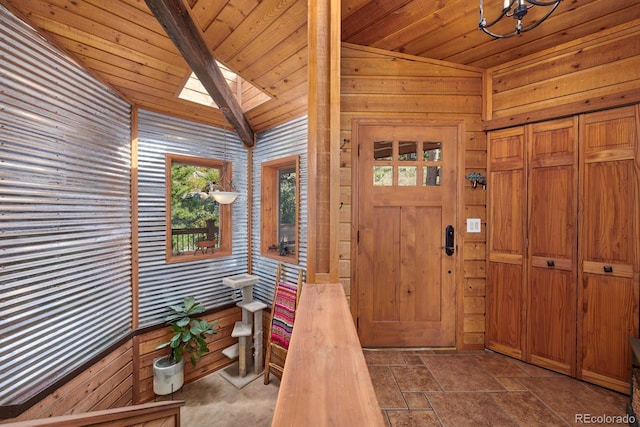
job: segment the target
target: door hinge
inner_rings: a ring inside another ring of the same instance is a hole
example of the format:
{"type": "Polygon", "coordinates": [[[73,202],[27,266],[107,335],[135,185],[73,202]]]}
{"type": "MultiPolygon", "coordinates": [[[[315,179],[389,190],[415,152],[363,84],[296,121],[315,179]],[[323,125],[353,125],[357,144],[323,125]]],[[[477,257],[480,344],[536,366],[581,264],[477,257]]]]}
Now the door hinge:
{"type": "Polygon", "coordinates": [[[358,244],[359,242],[360,232],[358,229],[357,231],[356,240],[358,244]]]}
{"type": "Polygon", "coordinates": [[[356,329],[359,330],[359,317],[356,317],[356,329]]]}
{"type": "Polygon", "coordinates": [[[358,143],[357,156],[360,157],[360,146],[358,143]]]}

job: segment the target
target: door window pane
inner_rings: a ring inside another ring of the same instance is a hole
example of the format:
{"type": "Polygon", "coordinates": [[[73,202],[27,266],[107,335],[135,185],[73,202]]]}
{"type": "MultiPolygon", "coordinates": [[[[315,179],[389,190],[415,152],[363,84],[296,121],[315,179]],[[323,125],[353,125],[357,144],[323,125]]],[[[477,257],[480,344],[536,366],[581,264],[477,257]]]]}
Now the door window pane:
{"type": "Polygon", "coordinates": [[[437,142],[423,141],[423,161],[442,161],[442,149],[441,142],[437,142]]]}
{"type": "Polygon", "coordinates": [[[423,168],[424,186],[441,186],[441,181],[440,177],[441,173],[441,166],[424,166],[423,168]]]}
{"type": "Polygon", "coordinates": [[[374,160],[392,160],[393,141],[374,141],[374,160]]]}
{"type": "Polygon", "coordinates": [[[407,167],[401,165],[398,169],[398,186],[417,186],[417,167],[413,166],[407,167]]]}
{"type": "Polygon", "coordinates": [[[373,186],[393,186],[393,166],[373,166],[373,186]]]}
{"type": "Polygon", "coordinates": [[[398,156],[398,160],[403,161],[413,161],[417,160],[417,141],[399,141],[398,148],[399,151],[398,156]]]}

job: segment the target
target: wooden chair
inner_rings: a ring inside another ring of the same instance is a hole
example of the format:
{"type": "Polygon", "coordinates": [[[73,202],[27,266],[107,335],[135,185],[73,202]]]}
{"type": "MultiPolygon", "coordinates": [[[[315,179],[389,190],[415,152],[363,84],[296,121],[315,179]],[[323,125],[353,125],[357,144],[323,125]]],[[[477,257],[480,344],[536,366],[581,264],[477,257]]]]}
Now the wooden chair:
{"type": "Polygon", "coordinates": [[[270,369],[274,369],[281,379],[283,371],[292,331],[301,288],[303,271],[299,268],[298,275],[298,280],[297,284],[286,283],[283,272],[283,265],[279,264],[277,270],[275,287],[268,332],[265,359],[264,380],[264,384],[269,384],[270,369]]]}

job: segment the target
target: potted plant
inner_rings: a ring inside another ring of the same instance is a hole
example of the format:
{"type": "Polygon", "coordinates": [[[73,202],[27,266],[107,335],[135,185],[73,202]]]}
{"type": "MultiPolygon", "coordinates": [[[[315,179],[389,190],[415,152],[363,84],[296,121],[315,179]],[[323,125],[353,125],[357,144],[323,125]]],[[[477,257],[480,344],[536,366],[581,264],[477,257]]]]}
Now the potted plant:
{"type": "Polygon", "coordinates": [[[184,297],[182,304],[169,306],[171,312],[166,318],[166,323],[174,334],[170,340],[158,346],[157,349],[171,347],[171,353],[155,359],[153,363],[154,377],[153,389],[156,394],[161,395],[170,394],[181,388],[184,382],[184,372],[185,356],[189,358],[194,367],[200,357],[209,350],[205,339],[206,335],[218,333],[216,327],[217,321],[209,322],[199,319],[193,319],[192,316],[204,312],[205,308],[192,297],[184,297]]]}

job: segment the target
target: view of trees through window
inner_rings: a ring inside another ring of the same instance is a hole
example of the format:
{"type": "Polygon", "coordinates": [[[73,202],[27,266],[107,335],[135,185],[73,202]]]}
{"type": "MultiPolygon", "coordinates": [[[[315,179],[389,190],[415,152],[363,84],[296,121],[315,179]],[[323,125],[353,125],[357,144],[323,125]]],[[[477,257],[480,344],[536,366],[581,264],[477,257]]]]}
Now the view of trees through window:
{"type": "Polygon", "coordinates": [[[294,243],[296,230],[295,228],[296,220],[296,169],[294,168],[278,169],[279,195],[279,233],[278,237],[280,242],[289,242],[294,243]]]}
{"type": "Polygon", "coordinates": [[[200,250],[204,253],[220,246],[220,206],[209,194],[213,189],[214,183],[220,182],[221,170],[215,167],[208,167],[172,162],[171,167],[171,223],[172,251],[173,255],[192,254],[200,250]]]}

